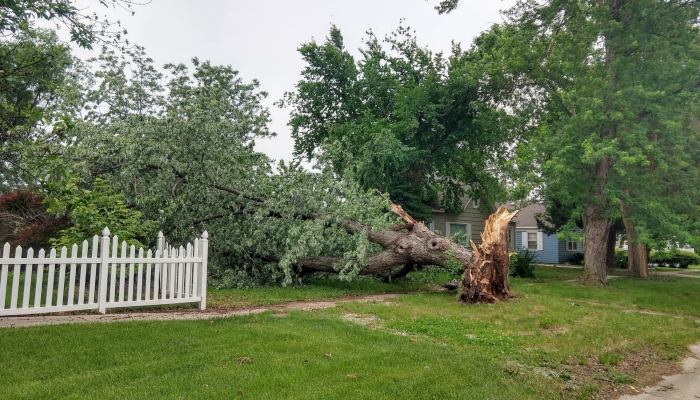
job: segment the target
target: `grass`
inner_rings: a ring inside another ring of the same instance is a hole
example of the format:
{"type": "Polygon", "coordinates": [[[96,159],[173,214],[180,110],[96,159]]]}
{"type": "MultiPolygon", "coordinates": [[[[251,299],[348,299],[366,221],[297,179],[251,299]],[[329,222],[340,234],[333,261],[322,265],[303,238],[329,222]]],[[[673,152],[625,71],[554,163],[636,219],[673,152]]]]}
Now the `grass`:
{"type": "Polygon", "coordinates": [[[262,306],[297,301],[328,299],[382,293],[404,293],[423,290],[435,285],[435,282],[444,282],[448,280],[447,276],[428,276],[419,274],[414,275],[413,279],[400,281],[392,283],[387,283],[374,279],[363,277],[351,282],[343,281],[336,279],[318,279],[312,280],[302,286],[280,287],[274,286],[249,289],[209,289],[207,301],[209,307],[245,307],[262,306]]]}
{"type": "MultiPolygon", "coordinates": [[[[270,313],[205,321],[136,322],[47,326],[0,330],[0,390],[5,398],[186,398],[393,399],[397,398],[588,399],[610,386],[622,391],[626,385],[638,385],[644,371],[631,369],[632,361],[641,357],[654,362],[669,362],[687,355],[687,345],[700,340],[699,310],[694,310],[700,302],[700,279],[644,280],[617,278],[607,288],[586,288],[566,281],[578,277],[580,270],[537,266],[537,279],[512,279],[512,287],[518,298],[503,303],[467,307],[456,303],[453,292],[425,292],[405,294],[389,302],[340,303],[334,308],[312,311],[291,311],[282,316],[270,313]],[[642,309],[681,317],[641,313],[642,309]]],[[[359,295],[397,288],[378,282],[348,283],[336,281],[314,281],[307,287],[212,291],[212,296],[229,305],[259,305],[303,299],[359,295]]],[[[426,286],[426,282],[405,282],[398,289],[409,292],[426,286]]]]}

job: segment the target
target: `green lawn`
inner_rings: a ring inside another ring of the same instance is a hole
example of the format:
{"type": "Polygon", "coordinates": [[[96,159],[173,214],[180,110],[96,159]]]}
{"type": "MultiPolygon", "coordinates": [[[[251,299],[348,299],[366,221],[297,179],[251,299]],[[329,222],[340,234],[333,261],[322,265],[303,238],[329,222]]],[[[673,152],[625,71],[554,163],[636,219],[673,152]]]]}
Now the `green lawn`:
{"type": "MultiPolygon", "coordinates": [[[[0,391],[3,399],[27,398],[144,398],[381,399],[551,399],[590,398],[600,390],[616,388],[623,392],[640,383],[645,371],[630,369],[635,359],[646,358],[645,364],[679,359],[687,353],[687,346],[700,340],[700,279],[684,278],[645,281],[619,277],[606,288],[584,288],[566,280],[575,279],[581,271],[573,269],[537,267],[538,279],[512,279],[512,285],[517,298],[503,304],[466,306],[456,303],[454,292],[412,292],[386,302],[341,303],[335,308],[312,311],[291,311],[282,316],[271,313],[206,321],[138,322],[49,326],[0,330],[0,391]],[[676,315],[656,315],[638,312],[645,310],[676,315]]],[[[233,305],[265,304],[295,300],[307,296],[315,298],[344,296],[391,290],[394,286],[368,281],[360,285],[318,281],[307,287],[211,292],[233,305]]],[[[418,290],[427,283],[402,283],[400,291],[418,290]]]]}
{"type": "Polygon", "coordinates": [[[386,283],[367,277],[361,277],[355,281],[349,282],[336,279],[315,279],[301,286],[283,287],[274,286],[249,289],[208,289],[207,305],[211,307],[245,307],[260,306],[297,301],[327,299],[381,293],[403,293],[427,290],[438,282],[445,282],[449,280],[446,275],[438,276],[432,276],[419,273],[415,273],[413,279],[407,280],[400,280],[394,283],[386,283]]]}

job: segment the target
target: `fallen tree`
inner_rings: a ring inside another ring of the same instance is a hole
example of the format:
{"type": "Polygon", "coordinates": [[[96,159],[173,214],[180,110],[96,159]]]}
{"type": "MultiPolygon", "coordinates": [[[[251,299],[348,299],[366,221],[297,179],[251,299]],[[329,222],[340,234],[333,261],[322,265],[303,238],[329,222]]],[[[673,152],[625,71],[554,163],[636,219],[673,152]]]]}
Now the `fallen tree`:
{"type": "MultiPolygon", "coordinates": [[[[320,163],[316,171],[307,171],[295,164],[274,163],[264,154],[254,151],[254,139],[268,136],[268,112],[259,104],[265,93],[257,92],[257,83],[244,84],[233,70],[193,60],[195,72],[190,76],[185,66],[170,66],[172,76],[168,92],[149,101],[162,107],[146,113],[129,112],[123,115],[121,109],[110,108],[75,125],[75,141],[65,149],[65,157],[73,160],[71,173],[80,177],[87,186],[98,177],[106,180],[149,220],[156,221],[170,243],[186,242],[206,229],[211,237],[210,282],[218,288],[267,284],[293,284],[309,273],[332,273],[349,280],[358,275],[375,275],[389,281],[425,265],[460,267],[464,272],[459,298],[465,303],[492,302],[510,297],[506,228],[513,214],[501,209],[488,221],[481,248],[467,248],[434,233],[377,190],[363,190],[350,172],[340,175],[327,164],[320,163]]],[[[111,54],[101,57],[109,72],[106,77],[125,73],[111,54]]],[[[139,88],[142,80],[124,78],[119,80],[139,88]]],[[[100,90],[95,96],[119,97],[100,90]]],[[[148,66],[147,60],[134,64],[148,66]]],[[[137,77],[149,72],[146,67],[137,77]]],[[[65,187],[58,182],[51,187],[65,187]]],[[[95,97],[95,105],[103,97],[95,97]]]]}
{"type": "MultiPolygon", "coordinates": [[[[408,224],[397,226],[392,230],[373,232],[368,227],[358,227],[356,223],[348,222],[348,232],[353,233],[358,229],[366,229],[367,236],[371,242],[380,245],[382,249],[368,257],[366,262],[359,271],[359,275],[377,275],[387,270],[402,266],[419,267],[425,265],[445,266],[449,263],[458,263],[464,266],[464,270],[459,287],[458,300],[465,303],[490,303],[512,297],[508,280],[509,264],[509,256],[507,238],[508,223],[517,212],[510,212],[501,207],[487,219],[482,237],[482,244],[479,248],[471,241],[472,249],[467,248],[446,237],[434,233],[422,222],[417,221],[405,212],[402,207],[390,202],[392,212],[402,218],[408,224]]],[[[308,271],[319,272],[337,272],[337,265],[347,261],[336,257],[317,256],[302,258],[296,262],[296,266],[308,271]]]]}

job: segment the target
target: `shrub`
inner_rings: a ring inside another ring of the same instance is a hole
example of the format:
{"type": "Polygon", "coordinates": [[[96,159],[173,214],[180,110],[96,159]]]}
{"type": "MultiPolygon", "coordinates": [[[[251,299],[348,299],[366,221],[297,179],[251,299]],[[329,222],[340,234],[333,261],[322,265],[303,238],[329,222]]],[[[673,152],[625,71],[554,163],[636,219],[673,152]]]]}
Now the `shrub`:
{"type": "Polygon", "coordinates": [[[19,245],[36,249],[49,247],[49,240],[53,237],[57,236],[58,232],[70,226],[70,221],[66,218],[55,218],[48,213],[44,195],[38,192],[30,190],[14,190],[0,194],[0,246],[7,242],[13,247],[19,245]]]}
{"type": "Polygon", "coordinates": [[[615,249],[614,261],[613,263],[615,268],[626,269],[628,268],[628,251],[624,250],[615,249]]]}
{"type": "Polygon", "coordinates": [[[58,248],[64,246],[68,247],[75,243],[78,244],[84,240],[89,240],[95,235],[100,235],[105,227],[109,228],[111,235],[117,235],[120,241],[125,241],[130,245],[142,247],[144,243],[153,238],[156,227],[155,221],[144,220],[140,212],[130,208],[124,203],[123,196],[114,192],[107,181],[98,178],[94,181],[92,191],[79,188],[76,180],[70,180],[66,186],[66,190],[60,198],[51,198],[52,207],[51,211],[56,214],[69,217],[73,225],[60,231],[58,235],[50,240],[52,246],[58,248]]]}
{"type": "Polygon", "coordinates": [[[691,265],[700,264],[700,256],[694,253],[675,249],[674,250],[664,251],[656,251],[652,252],[649,258],[649,262],[660,266],[686,268],[691,265]]]}
{"type": "Polygon", "coordinates": [[[534,272],[535,266],[534,262],[536,261],[537,256],[536,252],[525,249],[515,253],[511,253],[509,271],[510,276],[526,278],[534,278],[535,276],[534,272]]]}
{"type": "Polygon", "coordinates": [[[584,254],[582,253],[576,253],[572,258],[570,261],[571,264],[576,265],[584,265],[584,254]]]}

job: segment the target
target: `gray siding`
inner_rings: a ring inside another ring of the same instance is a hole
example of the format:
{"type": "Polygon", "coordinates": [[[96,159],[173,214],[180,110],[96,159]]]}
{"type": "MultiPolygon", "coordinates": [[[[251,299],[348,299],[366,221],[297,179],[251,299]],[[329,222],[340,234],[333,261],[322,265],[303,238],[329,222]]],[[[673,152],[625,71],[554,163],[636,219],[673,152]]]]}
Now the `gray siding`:
{"type": "Polygon", "coordinates": [[[468,204],[464,211],[458,215],[451,214],[446,212],[432,212],[434,229],[443,235],[447,235],[446,226],[447,222],[455,223],[471,224],[471,230],[472,234],[470,239],[474,241],[477,245],[481,245],[481,233],[484,229],[484,221],[488,218],[488,214],[483,213],[478,209],[474,209],[471,204],[468,204]]]}

